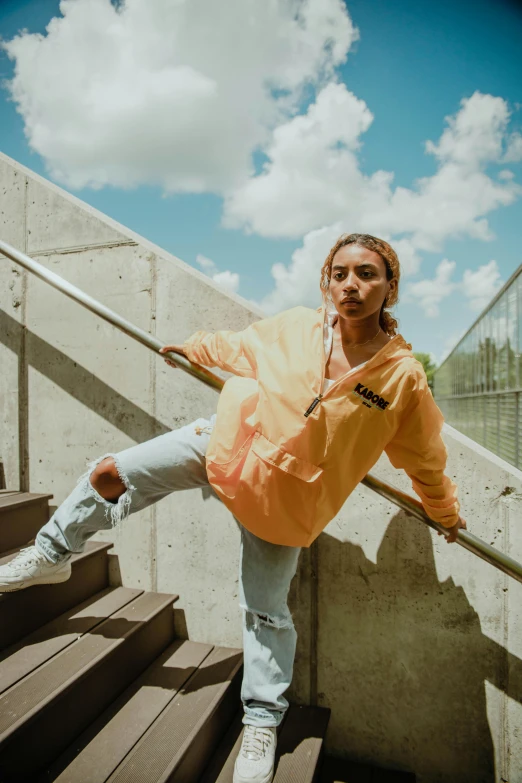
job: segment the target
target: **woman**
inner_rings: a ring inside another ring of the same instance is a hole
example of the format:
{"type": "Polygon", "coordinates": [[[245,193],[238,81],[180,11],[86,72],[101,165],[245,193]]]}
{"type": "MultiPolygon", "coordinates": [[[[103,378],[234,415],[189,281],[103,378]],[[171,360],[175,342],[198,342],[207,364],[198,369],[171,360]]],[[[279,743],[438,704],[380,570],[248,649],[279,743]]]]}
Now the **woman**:
{"type": "Polygon", "coordinates": [[[283,694],[291,683],[296,637],[286,599],[301,547],[310,545],[385,450],[394,467],[406,469],[428,515],[449,529],[447,541],[455,541],[458,529],[467,526],[460,517],[455,485],[444,474],[446,451],[440,435],[443,418],[432,397],[423,368],[413,356],[410,347],[396,331],[397,323],[387,309],[397,302],[400,271],[398,258],[387,242],[368,235],[353,234],[339,238],[326,259],[321,276],[323,306],[319,311],[298,307],[256,323],[241,332],[197,332],[182,345],[168,345],[161,350],[182,353],[195,363],[232,372],[219,398],[217,414],[116,454],[107,454],[94,463],[38,535],[35,544],[0,570],[0,591],[19,589],[35,584],[63,581],[70,576],[70,555],[81,550],[93,532],[108,527],[176,490],[210,485],[241,524],[240,581],[245,663],[242,691],[245,730],[235,769],[234,783],[272,781],[277,728],[288,705],[283,694]]]}

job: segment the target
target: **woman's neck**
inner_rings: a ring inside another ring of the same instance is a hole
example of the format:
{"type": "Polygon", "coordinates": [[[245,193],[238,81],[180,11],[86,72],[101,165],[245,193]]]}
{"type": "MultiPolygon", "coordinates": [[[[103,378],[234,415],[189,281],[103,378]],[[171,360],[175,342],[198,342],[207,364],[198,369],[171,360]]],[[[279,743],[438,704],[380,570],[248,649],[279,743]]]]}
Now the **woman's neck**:
{"type": "MultiPolygon", "coordinates": [[[[351,322],[338,316],[334,320],[333,327],[334,339],[341,344],[345,350],[355,349],[364,347],[373,348],[378,345],[377,350],[389,341],[390,337],[381,329],[379,322],[379,317],[376,313],[376,317],[357,323],[351,322]]],[[[373,349],[373,353],[377,352],[373,349]]]]}

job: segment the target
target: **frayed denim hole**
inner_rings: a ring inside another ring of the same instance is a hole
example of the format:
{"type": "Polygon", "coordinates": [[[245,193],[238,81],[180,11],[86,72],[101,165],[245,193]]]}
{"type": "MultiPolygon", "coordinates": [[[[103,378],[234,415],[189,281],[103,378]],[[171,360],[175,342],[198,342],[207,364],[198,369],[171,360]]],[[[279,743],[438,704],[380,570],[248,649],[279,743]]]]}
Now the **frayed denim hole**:
{"type": "Polygon", "coordinates": [[[278,630],[292,630],[294,627],[293,621],[290,615],[286,617],[277,617],[269,615],[266,613],[256,611],[241,604],[241,609],[251,618],[252,626],[255,631],[259,630],[261,626],[272,628],[278,630]]]}
{"type": "Polygon", "coordinates": [[[110,521],[112,527],[117,528],[128,518],[130,511],[132,495],[136,488],[130,482],[123,470],[117,455],[113,453],[108,453],[87,464],[87,470],[80,478],[78,482],[86,481],[86,491],[99,503],[103,505],[106,520],[110,521]],[[108,458],[113,459],[118,475],[120,479],[126,488],[125,492],[114,502],[109,501],[101,496],[92,484],[90,478],[95,469],[101,462],[108,458]]]}

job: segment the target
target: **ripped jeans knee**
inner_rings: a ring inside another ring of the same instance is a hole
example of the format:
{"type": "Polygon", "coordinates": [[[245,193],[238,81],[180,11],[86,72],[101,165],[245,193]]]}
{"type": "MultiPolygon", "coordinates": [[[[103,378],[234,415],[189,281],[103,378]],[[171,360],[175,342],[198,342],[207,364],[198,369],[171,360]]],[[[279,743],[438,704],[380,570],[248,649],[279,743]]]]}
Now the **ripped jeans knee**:
{"type": "Polygon", "coordinates": [[[247,628],[250,626],[253,630],[257,631],[262,627],[278,630],[293,630],[294,628],[292,617],[288,608],[279,616],[256,611],[247,607],[242,605],[241,607],[245,613],[245,619],[247,628]]]}
{"type": "Polygon", "coordinates": [[[94,499],[104,507],[105,518],[112,528],[116,527],[125,521],[129,517],[133,493],[136,488],[132,485],[123,470],[117,454],[113,453],[107,453],[88,464],[87,471],[79,478],[78,485],[86,480],[88,492],[94,497],[94,499]],[[91,477],[95,469],[101,462],[110,457],[114,462],[119,478],[125,487],[125,491],[119,497],[116,501],[110,501],[102,497],[92,484],[91,477]]]}

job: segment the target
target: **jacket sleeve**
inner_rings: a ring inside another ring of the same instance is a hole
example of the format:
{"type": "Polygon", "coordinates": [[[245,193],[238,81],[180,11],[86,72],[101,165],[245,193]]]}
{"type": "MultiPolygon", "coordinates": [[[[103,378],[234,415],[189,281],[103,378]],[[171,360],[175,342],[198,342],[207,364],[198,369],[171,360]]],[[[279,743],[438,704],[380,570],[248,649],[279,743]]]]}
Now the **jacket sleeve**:
{"type": "Polygon", "coordinates": [[[183,349],[190,361],[209,367],[217,367],[233,374],[250,378],[257,378],[258,357],[269,350],[270,345],[279,338],[280,331],[288,324],[294,322],[305,308],[297,307],[254,322],[241,332],[225,331],[210,332],[204,331],[199,331],[195,333],[184,342],[183,349]]]}
{"type": "Polygon", "coordinates": [[[253,325],[241,332],[226,331],[208,332],[199,330],[185,341],[183,348],[189,360],[207,367],[217,367],[234,374],[255,379],[257,369],[253,346],[253,325]]]}
{"type": "Polygon", "coordinates": [[[441,431],[444,420],[443,415],[434,400],[426,379],[421,377],[419,372],[416,385],[411,398],[402,415],[402,420],[396,433],[385,449],[390,461],[395,468],[404,469],[412,481],[413,489],[419,497],[428,516],[445,527],[451,527],[458,522],[460,505],[457,499],[457,486],[444,474],[447,458],[447,451],[441,436],[441,431]]]}

